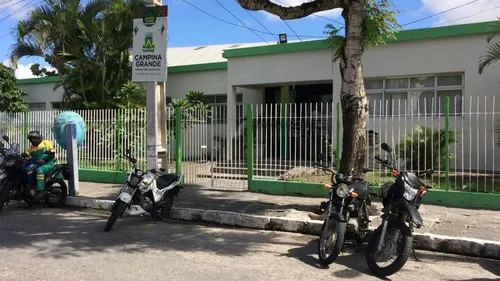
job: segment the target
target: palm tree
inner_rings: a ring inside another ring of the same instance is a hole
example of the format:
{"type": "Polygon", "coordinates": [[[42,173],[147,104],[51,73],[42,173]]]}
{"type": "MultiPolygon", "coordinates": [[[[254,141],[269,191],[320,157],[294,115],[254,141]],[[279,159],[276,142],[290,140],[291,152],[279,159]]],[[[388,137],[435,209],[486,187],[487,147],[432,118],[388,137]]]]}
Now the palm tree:
{"type": "Polygon", "coordinates": [[[77,24],[81,34],[79,38],[84,48],[82,52],[65,52],[61,54],[72,68],[68,75],[68,84],[73,85],[74,92],[65,95],[66,101],[82,105],[86,108],[110,108],[115,107],[116,96],[120,95],[122,86],[130,80],[131,74],[131,48],[133,39],[131,30],[133,29],[133,10],[145,4],[142,0],[109,0],[109,9],[103,11],[101,17],[92,21],[78,20],[77,24]]]}
{"type": "MultiPolygon", "coordinates": [[[[478,71],[480,75],[481,75],[486,67],[495,62],[500,60],[500,42],[491,43],[491,41],[496,34],[496,33],[493,34],[487,37],[486,42],[488,43],[487,47],[487,51],[483,52],[480,57],[478,71]]],[[[500,21],[491,24],[491,28],[489,28],[493,31],[497,31],[500,30],[500,21]]]]}
{"type": "Polygon", "coordinates": [[[63,100],[66,107],[74,109],[91,108],[115,108],[116,96],[120,95],[121,89],[131,79],[131,63],[130,59],[132,43],[133,10],[144,5],[143,0],[91,0],[84,5],[81,0],[45,0],[44,4],[40,5],[30,12],[28,18],[19,22],[15,29],[16,39],[11,56],[12,61],[16,63],[20,58],[34,56],[42,58],[57,70],[61,79],[56,88],[63,86],[64,91],[63,100]]]}
{"type": "MultiPolygon", "coordinates": [[[[103,10],[109,7],[106,0],[90,0],[87,4],[83,5],[81,0],[45,0],[43,4],[39,5],[29,12],[27,19],[19,21],[14,29],[16,40],[10,56],[13,63],[17,64],[18,60],[24,57],[38,57],[42,58],[50,65],[56,69],[61,79],[63,85],[65,85],[65,75],[68,70],[67,59],[60,54],[68,52],[75,53],[83,52],[84,49],[80,38],[81,34],[77,21],[91,22],[98,19],[103,10]]],[[[72,91],[65,88],[65,93],[72,91]]]]}

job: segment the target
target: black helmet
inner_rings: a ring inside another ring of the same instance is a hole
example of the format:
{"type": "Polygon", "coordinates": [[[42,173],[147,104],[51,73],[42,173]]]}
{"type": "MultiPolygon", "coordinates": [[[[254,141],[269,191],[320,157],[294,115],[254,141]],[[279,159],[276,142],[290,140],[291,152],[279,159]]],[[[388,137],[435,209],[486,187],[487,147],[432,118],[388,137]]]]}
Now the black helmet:
{"type": "Polygon", "coordinates": [[[39,131],[31,131],[30,133],[29,131],[28,137],[29,141],[31,139],[41,139],[41,135],[39,131]]]}

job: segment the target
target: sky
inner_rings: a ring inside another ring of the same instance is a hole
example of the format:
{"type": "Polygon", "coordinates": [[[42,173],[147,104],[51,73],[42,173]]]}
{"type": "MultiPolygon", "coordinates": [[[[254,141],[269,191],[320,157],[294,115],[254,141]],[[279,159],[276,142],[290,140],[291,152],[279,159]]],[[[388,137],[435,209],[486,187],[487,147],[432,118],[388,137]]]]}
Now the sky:
{"type": "MultiPolygon", "coordinates": [[[[289,41],[294,40],[304,40],[324,37],[324,26],[329,23],[339,27],[343,20],[340,15],[340,9],[322,12],[297,20],[282,21],[277,17],[262,11],[253,12],[242,9],[235,0],[163,0],[163,4],[169,5],[168,32],[169,39],[168,47],[200,46],[220,44],[260,42],[267,41],[270,45],[277,42],[277,34],[286,33],[289,41]],[[249,28],[261,31],[253,33],[249,28]]],[[[500,16],[500,0],[392,0],[394,7],[401,12],[397,17],[398,22],[406,29],[411,29],[497,20],[500,16]]],[[[19,20],[25,18],[30,10],[40,4],[43,0],[0,0],[0,62],[10,65],[8,58],[11,46],[14,42],[14,38],[11,34],[13,28],[19,20]]],[[[22,58],[19,63],[16,72],[17,79],[33,78],[29,68],[31,64],[38,63],[43,67],[49,67],[41,58],[22,58]]],[[[295,6],[311,0],[270,0],[284,6],[295,6]]]]}

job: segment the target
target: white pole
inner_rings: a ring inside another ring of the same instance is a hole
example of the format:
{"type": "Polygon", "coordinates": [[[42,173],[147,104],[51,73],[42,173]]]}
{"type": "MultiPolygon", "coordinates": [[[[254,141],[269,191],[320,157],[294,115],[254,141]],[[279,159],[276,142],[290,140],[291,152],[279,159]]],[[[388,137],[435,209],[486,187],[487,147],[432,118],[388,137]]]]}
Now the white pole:
{"type": "Polygon", "coordinates": [[[69,196],[79,196],[79,185],[78,162],[77,145],[77,141],[76,124],[66,124],[65,132],[67,157],[67,163],[69,164],[70,172],[70,177],[68,181],[69,185],[69,196]]]}
{"type": "MultiPolygon", "coordinates": [[[[147,89],[146,93],[147,99],[147,111],[146,109],[147,125],[146,132],[147,140],[146,147],[147,169],[158,169],[158,156],[160,155],[164,158],[166,158],[166,129],[165,125],[166,121],[166,104],[165,93],[166,91],[165,82],[147,82],[147,89]]],[[[162,4],[161,0],[146,0],[145,7],[152,7],[162,4]]],[[[165,159],[163,159],[162,164],[163,168],[167,168],[165,159]]]]}

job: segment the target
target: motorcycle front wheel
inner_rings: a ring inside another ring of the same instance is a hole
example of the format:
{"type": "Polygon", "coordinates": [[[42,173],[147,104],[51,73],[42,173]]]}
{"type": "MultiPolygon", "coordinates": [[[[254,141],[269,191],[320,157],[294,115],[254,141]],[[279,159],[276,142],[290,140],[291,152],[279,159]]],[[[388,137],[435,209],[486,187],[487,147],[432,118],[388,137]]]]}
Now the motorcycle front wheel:
{"type": "Polygon", "coordinates": [[[406,263],[413,246],[413,238],[409,228],[402,221],[389,221],[384,241],[384,245],[380,251],[378,251],[378,244],[381,237],[382,229],[383,224],[377,228],[369,239],[368,246],[366,252],[366,261],[371,272],[380,277],[384,277],[392,275],[400,270],[406,263]],[[379,266],[378,262],[386,262],[392,259],[395,259],[387,265],[383,266],[379,266]]]}
{"type": "Polygon", "coordinates": [[[346,231],[346,223],[340,221],[336,218],[327,218],[324,222],[321,231],[318,247],[318,256],[321,264],[328,265],[334,263],[338,257],[341,252],[344,243],[346,231]]]}
{"type": "Polygon", "coordinates": [[[122,215],[126,208],[126,203],[120,200],[118,200],[115,204],[114,208],[111,215],[106,224],[104,229],[106,232],[110,230],[113,226],[118,218],[119,217],[122,215]]]}

